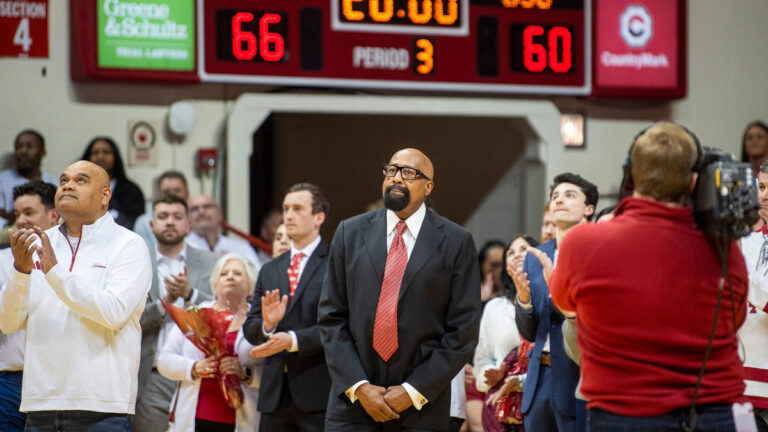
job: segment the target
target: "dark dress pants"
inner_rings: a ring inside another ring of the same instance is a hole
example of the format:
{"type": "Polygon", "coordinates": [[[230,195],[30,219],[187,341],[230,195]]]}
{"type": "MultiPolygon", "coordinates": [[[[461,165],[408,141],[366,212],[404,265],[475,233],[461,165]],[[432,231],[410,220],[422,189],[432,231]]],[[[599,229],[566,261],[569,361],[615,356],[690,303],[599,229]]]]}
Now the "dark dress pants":
{"type": "Polygon", "coordinates": [[[261,413],[259,432],[272,432],[276,431],[287,432],[321,432],[324,430],[325,418],[325,411],[321,411],[309,413],[300,410],[294,402],[290,392],[290,388],[286,374],[284,372],[280,401],[275,412],[269,413],[261,413]]]}

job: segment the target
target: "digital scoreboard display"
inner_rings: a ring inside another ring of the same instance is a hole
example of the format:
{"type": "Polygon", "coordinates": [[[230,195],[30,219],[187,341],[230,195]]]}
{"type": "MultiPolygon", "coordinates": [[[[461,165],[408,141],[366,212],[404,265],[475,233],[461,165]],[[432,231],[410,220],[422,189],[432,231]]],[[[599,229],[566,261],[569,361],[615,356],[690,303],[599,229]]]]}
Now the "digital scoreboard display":
{"type": "Polygon", "coordinates": [[[591,0],[259,0],[198,0],[198,71],[202,81],[263,84],[430,91],[588,95],[590,91],[591,39],[591,0]]]}

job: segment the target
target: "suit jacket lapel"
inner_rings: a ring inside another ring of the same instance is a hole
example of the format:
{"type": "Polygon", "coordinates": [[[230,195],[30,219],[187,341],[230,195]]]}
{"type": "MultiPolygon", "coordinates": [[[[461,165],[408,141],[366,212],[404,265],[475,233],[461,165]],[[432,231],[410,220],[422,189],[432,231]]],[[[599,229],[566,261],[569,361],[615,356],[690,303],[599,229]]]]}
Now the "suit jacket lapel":
{"type": "Polygon", "coordinates": [[[545,252],[548,257],[553,260],[554,258],[554,253],[557,247],[556,240],[552,240],[545,243],[541,249],[545,252]]]}
{"type": "Polygon", "coordinates": [[[198,289],[199,281],[201,275],[198,273],[202,271],[202,266],[198,259],[199,257],[196,252],[194,248],[187,246],[186,262],[185,265],[187,269],[188,279],[189,282],[192,287],[198,289]]]}
{"type": "Polygon", "coordinates": [[[373,214],[369,220],[370,224],[363,232],[363,237],[366,249],[374,269],[378,288],[380,288],[383,278],[387,255],[386,234],[386,210],[383,209],[373,214]]]}
{"type": "MultiPolygon", "coordinates": [[[[278,259],[282,259],[278,267],[278,287],[280,294],[281,299],[283,295],[289,295],[290,289],[289,281],[287,272],[291,262],[291,255],[290,251],[280,256],[278,259]]],[[[265,289],[270,290],[275,288],[269,288],[265,287],[265,289]]]]}
{"type": "Polygon", "coordinates": [[[325,243],[321,242],[316,248],[313,254],[309,258],[302,273],[292,300],[289,303],[286,313],[286,315],[290,313],[294,305],[296,304],[299,297],[303,292],[322,262],[324,257],[328,254],[328,247],[325,243]]]}
{"type": "Polygon", "coordinates": [[[401,298],[410,285],[416,275],[433,254],[437,252],[440,244],[445,236],[439,229],[430,210],[427,210],[424,220],[421,227],[415,244],[408,261],[399,292],[399,298],[401,298]]]}

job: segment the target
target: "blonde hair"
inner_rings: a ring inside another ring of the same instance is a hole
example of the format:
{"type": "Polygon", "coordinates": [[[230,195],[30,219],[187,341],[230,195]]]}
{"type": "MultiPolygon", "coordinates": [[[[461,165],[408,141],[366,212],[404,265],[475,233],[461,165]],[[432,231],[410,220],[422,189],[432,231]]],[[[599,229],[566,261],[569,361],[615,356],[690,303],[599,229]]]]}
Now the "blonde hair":
{"type": "Polygon", "coordinates": [[[247,297],[250,298],[253,294],[256,282],[258,276],[258,272],[253,264],[242,256],[235,253],[227,253],[217,260],[212,269],[209,281],[214,298],[216,297],[216,292],[215,287],[220,275],[222,269],[227,262],[231,260],[236,260],[242,263],[247,273],[249,286],[248,288],[247,297]]]}
{"type": "Polygon", "coordinates": [[[693,174],[693,169],[697,159],[697,149],[694,139],[690,133],[680,126],[673,123],[659,123],[650,127],[635,140],[632,149],[632,167],[631,172],[635,189],[640,194],[664,202],[681,202],[690,192],[690,187],[693,174]]]}

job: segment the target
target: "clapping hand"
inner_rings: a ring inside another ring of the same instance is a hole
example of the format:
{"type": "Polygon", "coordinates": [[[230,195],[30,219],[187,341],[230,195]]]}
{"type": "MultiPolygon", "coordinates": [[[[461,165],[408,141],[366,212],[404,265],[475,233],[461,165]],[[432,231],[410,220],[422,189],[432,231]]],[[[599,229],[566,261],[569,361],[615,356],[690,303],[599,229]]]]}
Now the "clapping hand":
{"type": "Polygon", "coordinates": [[[250,352],[250,356],[260,358],[268,357],[282,351],[289,349],[292,345],[292,337],[286,332],[279,332],[269,336],[269,340],[255,347],[250,352]]]}
{"type": "Polygon", "coordinates": [[[184,272],[179,274],[164,278],[167,293],[165,300],[170,303],[173,303],[179,297],[186,300],[190,295],[192,289],[188,282],[187,267],[184,267],[184,272]]]}
{"type": "Polygon", "coordinates": [[[522,270],[513,270],[512,274],[512,278],[515,286],[517,290],[517,294],[518,298],[522,303],[527,304],[531,302],[530,281],[528,280],[527,273],[522,272],[522,270]]]}
{"type": "Polygon", "coordinates": [[[17,271],[21,273],[29,274],[34,266],[33,254],[38,249],[32,245],[36,239],[34,230],[30,229],[9,230],[11,250],[14,260],[14,266],[17,271]]]}
{"type": "Polygon", "coordinates": [[[284,294],[281,300],[279,290],[275,289],[276,290],[266,291],[264,296],[261,299],[262,317],[265,331],[269,332],[275,329],[277,325],[283,318],[285,314],[288,300],[288,296],[284,294]]]}
{"type": "Polygon", "coordinates": [[[37,251],[41,261],[41,268],[44,274],[46,274],[58,263],[52,246],[50,240],[45,232],[39,227],[35,226],[34,229],[35,232],[41,240],[41,246],[37,248],[37,251]]]}
{"type": "Polygon", "coordinates": [[[534,248],[529,248],[528,252],[534,255],[540,262],[542,266],[542,274],[546,283],[549,284],[549,281],[554,268],[554,265],[551,259],[542,251],[538,249],[534,248]]]}

